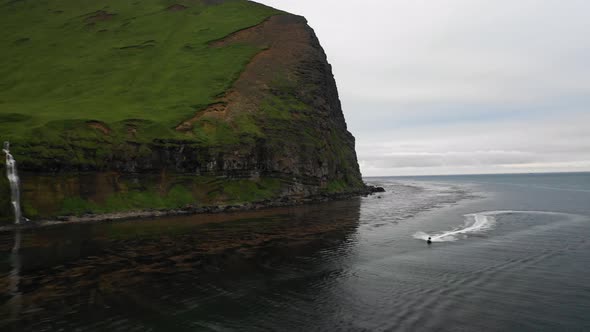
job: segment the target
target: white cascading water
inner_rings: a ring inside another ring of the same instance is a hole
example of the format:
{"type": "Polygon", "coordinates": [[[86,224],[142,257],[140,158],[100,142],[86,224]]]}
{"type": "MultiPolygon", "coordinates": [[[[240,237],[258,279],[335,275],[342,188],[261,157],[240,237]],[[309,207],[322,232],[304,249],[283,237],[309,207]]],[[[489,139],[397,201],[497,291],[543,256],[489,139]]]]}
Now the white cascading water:
{"type": "Polygon", "coordinates": [[[11,200],[13,205],[15,218],[15,224],[20,224],[22,218],[22,214],[20,204],[20,186],[16,163],[13,157],[10,153],[10,146],[9,142],[4,142],[4,146],[3,151],[6,155],[6,161],[7,177],[10,185],[11,193],[11,200]]]}

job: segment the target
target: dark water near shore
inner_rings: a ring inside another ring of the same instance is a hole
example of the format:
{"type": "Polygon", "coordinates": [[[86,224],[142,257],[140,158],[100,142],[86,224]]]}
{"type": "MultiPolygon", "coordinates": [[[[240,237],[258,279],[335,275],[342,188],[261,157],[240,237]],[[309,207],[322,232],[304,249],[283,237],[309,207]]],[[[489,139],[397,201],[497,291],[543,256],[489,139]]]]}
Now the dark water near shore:
{"type": "Polygon", "coordinates": [[[372,331],[389,330],[414,331],[581,331],[590,329],[590,173],[575,174],[505,175],[398,178],[368,178],[367,183],[385,186],[387,193],[352,200],[293,208],[225,215],[209,215],[126,222],[59,226],[0,233],[0,330],[133,331],[332,330],[372,331]],[[429,246],[422,239],[432,235],[434,243],[429,246]]]}

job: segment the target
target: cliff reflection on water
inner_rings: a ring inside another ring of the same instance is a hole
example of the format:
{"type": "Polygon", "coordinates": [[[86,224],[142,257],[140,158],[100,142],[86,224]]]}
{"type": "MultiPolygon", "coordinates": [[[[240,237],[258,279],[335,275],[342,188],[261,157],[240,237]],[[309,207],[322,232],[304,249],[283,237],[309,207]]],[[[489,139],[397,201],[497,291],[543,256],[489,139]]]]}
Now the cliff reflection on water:
{"type": "MultiPolygon", "coordinates": [[[[161,319],[168,316],[173,322],[177,314],[199,307],[220,293],[252,290],[279,271],[283,272],[296,261],[297,269],[314,270],[314,266],[326,264],[317,254],[325,251],[332,253],[329,264],[345,261],[350,254],[360,215],[360,198],[346,201],[300,207],[231,214],[205,215],[122,222],[65,225],[25,230],[16,234],[20,249],[15,250],[15,232],[0,233],[0,249],[9,260],[3,259],[1,283],[3,305],[0,326],[17,330],[28,329],[37,330],[80,327],[100,328],[115,327],[121,319],[130,323],[136,316],[141,322],[136,321],[131,325],[149,327],[155,322],[143,321],[154,314],[161,319]]],[[[215,312],[214,308],[207,308],[206,316],[215,312]]]]}

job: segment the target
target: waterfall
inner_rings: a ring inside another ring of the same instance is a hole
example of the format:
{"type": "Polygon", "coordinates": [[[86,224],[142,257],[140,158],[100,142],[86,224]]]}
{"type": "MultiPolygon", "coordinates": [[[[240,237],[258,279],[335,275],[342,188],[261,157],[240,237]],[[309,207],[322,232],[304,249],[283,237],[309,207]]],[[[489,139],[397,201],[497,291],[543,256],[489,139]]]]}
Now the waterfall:
{"type": "Polygon", "coordinates": [[[6,161],[7,177],[9,181],[10,185],[11,193],[11,198],[14,210],[15,220],[15,224],[20,224],[22,219],[22,215],[20,203],[20,186],[16,163],[16,162],[11,154],[9,149],[10,145],[9,142],[4,142],[4,146],[3,151],[6,155],[6,161]]]}

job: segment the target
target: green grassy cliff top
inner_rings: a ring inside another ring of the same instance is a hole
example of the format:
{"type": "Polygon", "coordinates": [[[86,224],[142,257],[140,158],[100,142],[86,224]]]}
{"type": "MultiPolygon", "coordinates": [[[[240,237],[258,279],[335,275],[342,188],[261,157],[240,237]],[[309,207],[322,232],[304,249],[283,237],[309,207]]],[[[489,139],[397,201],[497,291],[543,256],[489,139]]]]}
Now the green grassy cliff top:
{"type": "Polygon", "coordinates": [[[26,143],[32,140],[52,141],[53,136],[64,130],[75,131],[76,127],[89,121],[97,121],[97,125],[81,129],[87,136],[94,130],[96,135],[102,135],[125,125],[126,121],[132,121],[147,128],[140,132],[145,140],[180,136],[174,127],[225,92],[260,48],[245,44],[236,44],[223,47],[210,47],[208,43],[239,30],[258,24],[280,11],[244,0],[213,1],[180,0],[176,1],[154,0],[55,0],[23,1],[5,0],[0,3],[0,116],[0,139],[26,143]]]}

